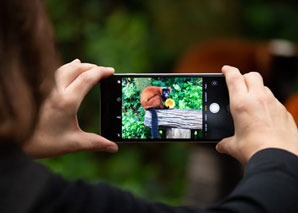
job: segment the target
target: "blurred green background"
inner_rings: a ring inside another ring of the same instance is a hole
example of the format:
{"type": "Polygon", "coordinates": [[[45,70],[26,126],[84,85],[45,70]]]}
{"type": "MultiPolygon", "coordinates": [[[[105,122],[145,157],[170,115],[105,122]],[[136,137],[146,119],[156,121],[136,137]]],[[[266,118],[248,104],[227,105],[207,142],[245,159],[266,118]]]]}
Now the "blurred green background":
{"type": "MultiPolygon", "coordinates": [[[[297,1],[233,0],[121,0],[46,0],[47,8],[55,29],[58,48],[65,63],[77,58],[85,62],[95,63],[99,65],[115,67],[116,72],[128,72],[132,73],[145,72],[172,72],[176,62],[183,52],[196,43],[217,38],[239,37],[259,40],[275,38],[280,38],[298,41],[298,15],[297,11],[298,5],[297,1]]],[[[91,182],[105,181],[131,191],[141,197],[155,201],[161,201],[175,205],[182,204],[187,184],[185,176],[189,150],[194,145],[180,144],[122,144],[117,154],[82,152],[84,153],[71,154],[56,158],[41,161],[52,170],[59,173],[68,179],[83,178],[91,182]]],[[[99,116],[98,85],[88,95],[80,108],[79,119],[82,129],[92,132],[99,132],[99,116]]]]}

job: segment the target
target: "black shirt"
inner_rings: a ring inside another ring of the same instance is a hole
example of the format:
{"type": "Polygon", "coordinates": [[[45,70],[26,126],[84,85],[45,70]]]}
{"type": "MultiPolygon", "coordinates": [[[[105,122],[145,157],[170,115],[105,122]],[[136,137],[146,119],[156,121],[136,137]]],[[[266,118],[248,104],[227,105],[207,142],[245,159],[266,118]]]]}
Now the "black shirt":
{"type": "Polygon", "coordinates": [[[151,213],[158,213],[217,212],[246,212],[250,213],[259,212],[269,212],[288,213],[293,212],[298,213],[298,157],[286,151],[278,149],[269,149],[263,150],[257,153],[251,158],[246,167],[246,171],[242,180],[230,195],[220,203],[209,209],[204,210],[188,207],[171,207],[167,205],[159,203],[152,203],[144,201],[135,197],[130,193],[105,184],[92,185],[80,180],[74,182],[70,182],[65,180],[59,176],[52,173],[42,166],[36,163],[15,147],[0,148],[0,213],[51,212],[81,212],[86,213],[90,212],[151,213]]]}

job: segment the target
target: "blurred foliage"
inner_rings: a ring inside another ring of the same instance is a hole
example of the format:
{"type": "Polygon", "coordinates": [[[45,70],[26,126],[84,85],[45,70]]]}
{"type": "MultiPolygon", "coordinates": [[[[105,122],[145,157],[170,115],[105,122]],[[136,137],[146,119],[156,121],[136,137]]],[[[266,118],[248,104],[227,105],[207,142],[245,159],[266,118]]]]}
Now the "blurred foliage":
{"type": "Polygon", "coordinates": [[[142,72],[148,72],[151,68],[149,63],[150,59],[149,51],[148,32],[146,20],[142,17],[137,15],[131,15],[123,10],[119,9],[111,15],[107,17],[106,25],[102,31],[97,31],[93,29],[89,29],[86,45],[84,51],[89,60],[98,64],[105,66],[112,66],[119,72],[129,73],[142,72]]]}
{"type": "MultiPolygon", "coordinates": [[[[297,41],[298,37],[298,30],[296,26],[298,19],[297,7],[298,2],[293,0],[252,0],[248,1],[240,0],[175,0],[152,0],[148,1],[134,0],[63,0],[46,0],[48,11],[56,33],[57,45],[61,53],[61,57],[65,63],[79,57],[82,61],[115,67],[117,72],[172,72],[175,62],[186,49],[199,42],[215,38],[232,37],[241,37],[255,39],[263,39],[282,38],[297,41]]],[[[185,176],[188,151],[188,144],[136,144],[120,145],[120,150],[117,154],[95,153],[77,153],[42,161],[45,165],[69,179],[84,178],[92,182],[105,181],[131,191],[142,197],[152,200],[164,201],[176,205],[181,204],[186,184],[185,176]]],[[[79,119],[81,127],[86,131],[97,132],[99,128],[98,95],[98,85],[88,95],[80,108],[79,119]]]]}
{"type": "Polygon", "coordinates": [[[144,89],[139,82],[143,82],[146,86],[150,86],[152,79],[149,78],[145,79],[142,78],[138,79],[127,78],[123,78],[122,81],[122,138],[130,138],[143,139],[150,138],[150,128],[144,125],[144,119],[145,111],[142,107],[140,103],[140,94],[142,90],[137,89],[136,84],[137,84],[139,88],[144,89]]]}
{"type": "Polygon", "coordinates": [[[186,78],[123,78],[122,81],[122,137],[125,138],[146,139],[151,137],[150,128],[144,125],[144,121],[145,111],[141,105],[140,101],[140,97],[141,93],[146,87],[150,86],[167,87],[171,87],[172,90],[169,96],[169,98],[173,99],[176,104],[176,109],[187,109],[202,110],[202,78],[189,78],[185,77],[186,78]]]}
{"type": "Polygon", "coordinates": [[[171,87],[172,91],[170,94],[169,98],[172,98],[176,104],[176,108],[181,109],[187,109],[202,110],[202,78],[190,78],[184,77],[186,78],[176,78],[160,79],[152,82],[152,85],[155,86],[167,87],[171,87]]]}
{"type": "Polygon", "coordinates": [[[241,28],[243,35],[246,37],[257,39],[273,39],[271,38],[287,39],[291,41],[298,41],[298,30],[296,26],[297,25],[298,17],[297,8],[298,10],[298,2],[293,0],[284,0],[286,1],[278,0],[273,0],[269,1],[261,0],[252,0],[248,1],[243,1],[243,24],[241,28]]]}

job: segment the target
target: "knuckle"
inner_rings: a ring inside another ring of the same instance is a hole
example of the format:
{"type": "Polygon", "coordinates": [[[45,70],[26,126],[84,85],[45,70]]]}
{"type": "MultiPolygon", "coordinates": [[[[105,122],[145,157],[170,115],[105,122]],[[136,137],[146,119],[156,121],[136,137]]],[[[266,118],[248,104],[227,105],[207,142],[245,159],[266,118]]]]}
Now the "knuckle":
{"type": "Polygon", "coordinates": [[[290,112],[287,111],[288,120],[289,120],[295,123],[295,120],[293,116],[290,112]]]}
{"type": "Polygon", "coordinates": [[[256,98],[256,100],[260,103],[267,103],[268,102],[268,98],[266,94],[264,93],[259,93],[256,98]]]}
{"type": "Polygon", "coordinates": [[[240,70],[236,67],[229,67],[230,70],[234,72],[240,72],[240,70]]]}
{"type": "Polygon", "coordinates": [[[70,98],[65,98],[64,101],[62,101],[63,106],[66,108],[72,108],[75,104],[76,103],[74,98],[68,97],[70,98]]]}
{"type": "Polygon", "coordinates": [[[91,74],[87,72],[83,72],[85,73],[80,74],[78,78],[79,78],[79,79],[82,83],[87,84],[91,83],[93,79],[91,74]]]}
{"type": "Polygon", "coordinates": [[[82,64],[78,64],[76,68],[80,73],[83,73],[89,70],[94,69],[98,66],[95,66],[97,65],[86,63],[82,64]]]}
{"type": "Polygon", "coordinates": [[[246,74],[247,76],[256,77],[258,78],[262,77],[259,72],[251,71],[253,72],[250,72],[246,74]]]}
{"type": "Polygon", "coordinates": [[[264,86],[266,96],[268,101],[272,103],[273,103],[277,100],[276,99],[273,93],[270,89],[271,88],[269,88],[266,86],[264,86]]]}
{"type": "Polygon", "coordinates": [[[105,70],[106,68],[102,66],[97,66],[97,69],[101,71],[105,70]]]}
{"type": "Polygon", "coordinates": [[[66,75],[64,74],[78,69],[79,69],[79,66],[81,65],[74,63],[67,63],[69,64],[65,64],[58,68],[57,70],[57,74],[60,75],[66,75]]]}
{"type": "Polygon", "coordinates": [[[266,99],[268,104],[274,104],[276,101],[277,100],[273,97],[267,94],[266,95],[266,99]]]}
{"type": "Polygon", "coordinates": [[[238,113],[239,113],[247,111],[248,106],[247,101],[242,100],[244,101],[239,100],[235,105],[234,103],[233,110],[238,113]]]}
{"type": "Polygon", "coordinates": [[[245,74],[245,78],[256,79],[264,80],[263,79],[263,78],[259,72],[250,72],[245,74]]]}
{"type": "Polygon", "coordinates": [[[271,95],[272,93],[272,91],[270,90],[271,89],[266,86],[264,86],[264,87],[266,94],[271,95]]]}
{"type": "Polygon", "coordinates": [[[278,107],[279,105],[280,110],[287,114],[288,112],[287,108],[281,103],[278,101],[277,102],[278,107]]]}
{"type": "MultiPolygon", "coordinates": [[[[81,64],[76,67],[76,68],[79,72],[84,73],[82,72],[86,71],[86,66],[83,65],[85,64],[81,64]]],[[[88,66],[88,68],[89,68],[89,67],[88,66]]]]}
{"type": "Polygon", "coordinates": [[[61,94],[59,94],[57,98],[56,104],[55,104],[57,108],[62,109],[72,109],[74,105],[75,107],[76,102],[75,99],[70,96],[66,96],[61,94]]]}
{"type": "Polygon", "coordinates": [[[258,72],[257,72],[253,71],[255,72],[250,72],[251,75],[258,78],[262,78],[261,74],[258,72]]]}
{"type": "Polygon", "coordinates": [[[65,64],[61,66],[56,70],[59,72],[60,72],[66,69],[69,65],[70,64],[65,64]]]}
{"type": "Polygon", "coordinates": [[[58,69],[64,70],[73,69],[77,67],[79,65],[75,63],[67,63],[69,64],[65,64],[58,69]]]}
{"type": "Polygon", "coordinates": [[[269,104],[270,103],[270,99],[268,97],[265,93],[263,94],[264,93],[260,94],[259,94],[254,97],[252,103],[250,104],[257,106],[265,106],[269,104]]]}
{"type": "Polygon", "coordinates": [[[240,81],[242,80],[242,76],[237,74],[231,74],[229,78],[231,84],[236,84],[240,81]]]}

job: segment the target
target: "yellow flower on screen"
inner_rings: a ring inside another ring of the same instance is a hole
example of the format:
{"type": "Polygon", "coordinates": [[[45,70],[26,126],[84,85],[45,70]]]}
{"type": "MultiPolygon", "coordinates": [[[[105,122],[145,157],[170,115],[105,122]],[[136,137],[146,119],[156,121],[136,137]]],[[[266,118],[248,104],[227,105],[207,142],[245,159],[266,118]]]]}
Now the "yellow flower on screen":
{"type": "Polygon", "coordinates": [[[165,105],[165,106],[171,108],[169,109],[173,109],[175,106],[175,101],[172,99],[168,98],[167,100],[166,98],[165,105]]]}

